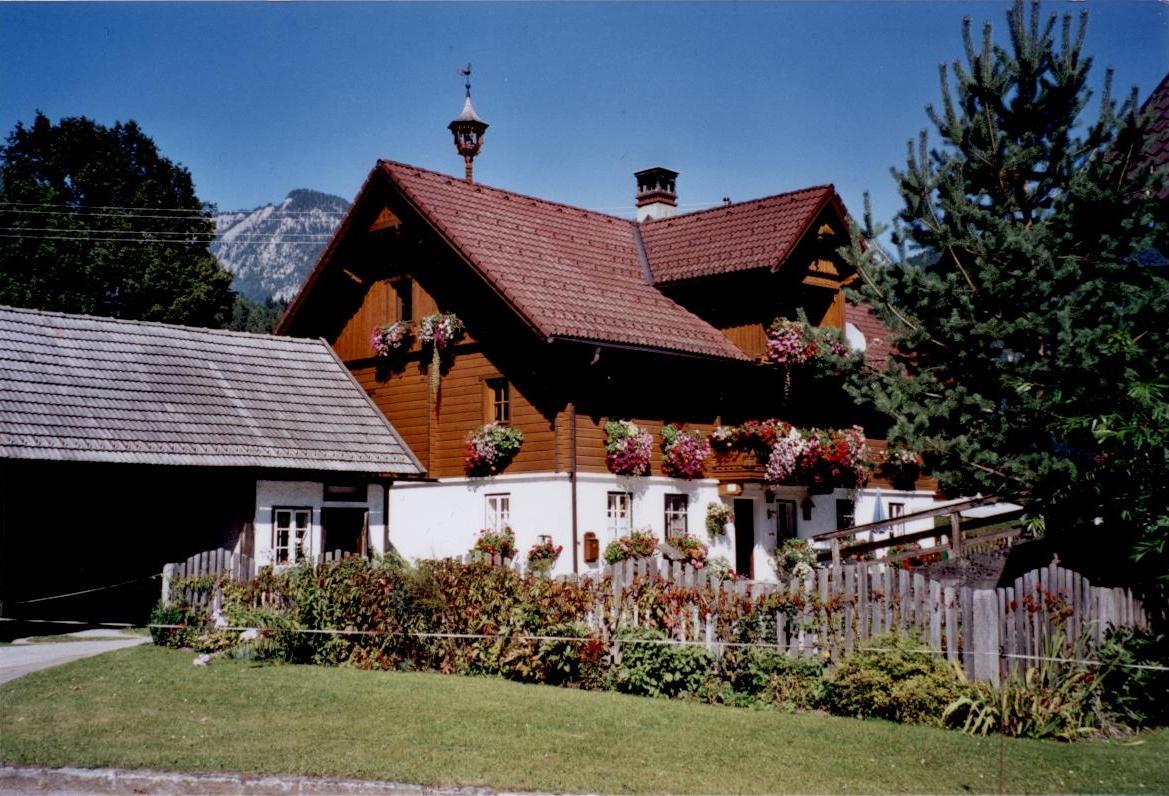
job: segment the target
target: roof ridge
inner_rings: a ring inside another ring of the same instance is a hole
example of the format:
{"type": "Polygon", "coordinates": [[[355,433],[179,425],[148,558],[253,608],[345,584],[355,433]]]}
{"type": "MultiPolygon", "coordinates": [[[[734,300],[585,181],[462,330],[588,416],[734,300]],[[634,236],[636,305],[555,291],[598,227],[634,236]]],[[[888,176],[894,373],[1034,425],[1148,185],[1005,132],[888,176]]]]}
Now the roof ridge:
{"type": "Polygon", "coordinates": [[[272,341],[321,344],[320,338],[299,338],[280,335],[225,329],[220,329],[165,322],[118,318],[82,313],[70,313],[62,311],[39,309],[0,304],[0,312],[14,312],[43,317],[56,317],[83,320],[88,320],[125,326],[144,327],[160,327],[173,330],[175,329],[231,337],[240,337],[253,340],[260,339],[272,341]]]}
{"type": "Polygon", "coordinates": [[[417,171],[450,180],[452,184],[460,184],[473,188],[486,189],[493,192],[513,197],[532,201],[542,204],[566,209],[621,222],[630,222],[629,218],[586,208],[558,201],[521,193],[480,182],[469,183],[455,176],[406,163],[379,158],[378,163],[417,171]]]}
{"type": "Polygon", "coordinates": [[[763,202],[769,200],[787,197],[802,193],[808,193],[817,191],[830,190],[835,193],[834,183],[825,183],[806,187],[727,204],[721,204],[713,207],[676,214],[659,218],[652,218],[640,223],[652,226],[660,222],[666,222],[724,210],[733,209],[763,202]]]}

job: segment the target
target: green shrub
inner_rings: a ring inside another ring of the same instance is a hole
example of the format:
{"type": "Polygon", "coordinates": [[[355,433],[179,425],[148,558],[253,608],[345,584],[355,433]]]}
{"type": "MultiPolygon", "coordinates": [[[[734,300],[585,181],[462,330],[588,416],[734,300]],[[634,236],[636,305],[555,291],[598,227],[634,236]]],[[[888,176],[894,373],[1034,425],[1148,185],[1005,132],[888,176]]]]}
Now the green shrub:
{"type": "Polygon", "coordinates": [[[1117,722],[1135,728],[1169,725],[1169,671],[1134,667],[1139,666],[1169,667],[1169,636],[1146,629],[1116,628],[1110,630],[1095,652],[1102,665],[1098,670],[1100,695],[1104,708],[1117,722]]]}
{"type": "Polygon", "coordinates": [[[945,709],[963,693],[964,687],[954,668],[935,655],[920,651],[924,645],[916,639],[894,635],[872,637],[868,646],[872,649],[862,649],[843,658],[837,670],[825,680],[818,704],[831,713],[842,716],[882,718],[903,723],[918,723],[940,725],[945,709]]]}
{"type": "Polygon", "coordinates": [[[161,601],[153,608],[150,618],[150,625],[186,625],[186,627],[173,628],[151,627],[150,631],[153,643],[159,646],[174,648],[190,648],[196,643],[201,627],[205,624],[205,620],[198,611],[187,606],[175,605],[163,606],[161,601]]]}
{"type": "Polygon", "coordinates": [[[792,657],[780,651],[756,648],[746,648],[740,650],[728,649],[724,654],[723,675],[733,687],[736,693],[748,697],[752,700],[771,703],[792,709],[808,709],[814,705],[824,677],[824,664],[818,657],[807,655],[792,657]]]}
{"type": "Polygon", "coordinates": [[[713,656],[702,647],[668,643],[627,643],[640,641],[663,642],[668,638],[660,631],[648,628],[630,628],[619,632],[615,639],[621,643],[621,660],[611,673],[610,682],[615,690],[631,694],[668,697],[699,693],[712,670],[713,656]]]}

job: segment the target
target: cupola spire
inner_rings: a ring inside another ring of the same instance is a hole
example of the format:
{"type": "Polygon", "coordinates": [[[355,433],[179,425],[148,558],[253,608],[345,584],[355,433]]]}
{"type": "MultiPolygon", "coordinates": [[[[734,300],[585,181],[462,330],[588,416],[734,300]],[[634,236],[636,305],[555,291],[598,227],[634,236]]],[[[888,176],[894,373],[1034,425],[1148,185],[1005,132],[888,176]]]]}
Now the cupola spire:
{"type": "Polygon", "coordinates": [[[458,71],[465,77],[465,99],[462,111],[448,126],[454,137],[454,143],[459,154],[463,156],[465,165],[465,180],[472,183],[473,159],[479,153],[484,132],[490,125],[477,116],[471,102],[471,86],[470,77],[472,72],[471,63],[458,71]]]}

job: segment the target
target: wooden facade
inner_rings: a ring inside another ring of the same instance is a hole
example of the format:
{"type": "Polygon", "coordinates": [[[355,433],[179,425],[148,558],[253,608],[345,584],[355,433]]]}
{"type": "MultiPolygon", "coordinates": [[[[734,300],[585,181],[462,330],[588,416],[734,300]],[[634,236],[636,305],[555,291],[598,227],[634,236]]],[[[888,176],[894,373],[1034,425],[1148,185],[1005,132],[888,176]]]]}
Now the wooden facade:
{"type": "MultiPolygon", "coordinates": [[[[845,426],[873,422],[841,394],[809,393],[799,382],[786,392],[782,372],[765,363],[768,324],[777,317],[794,318],[800,310],[815,324],[844,327],[844,286],[851,277],[835,252],[845,233],[844,221],[826,208],[779,270],[758,269],[657,286],[665,295],[725,334],[750,360],[727,360],[596,342],[541,339],[509,299],[488,283],[436,228],[389,185],[376,184],[364,190],[354,210],[282,326],[284,334],[325,337],[420,460],[431,478],[463,476],[463,444],[468,433],[493,419],[488,391],[493,380],[506,380],[510,402],[510,423],[524,432],[524,442],[507,473],[606,472],[604,422],[613,418],[631,419],[655,436],[666,423],[681,423],[708,433],[721,422],[736,423],[754,418],[781,417],[798,425],[845,426]],[[436,311],[455,313],[466,325],[466,336],[444,356],[438,390],[432,390],[431,355],[415,341],[409,350],[386,359],[374,357],[369,336],[376,325],[402,320],[404,310],[415,321],[436,311]]],[[[726,478],[761,479],[761,463],[712,463],[711,474],[726,478]]],[[[652,473],[660,475],[660,452],[655,444],[652,473]]]]}

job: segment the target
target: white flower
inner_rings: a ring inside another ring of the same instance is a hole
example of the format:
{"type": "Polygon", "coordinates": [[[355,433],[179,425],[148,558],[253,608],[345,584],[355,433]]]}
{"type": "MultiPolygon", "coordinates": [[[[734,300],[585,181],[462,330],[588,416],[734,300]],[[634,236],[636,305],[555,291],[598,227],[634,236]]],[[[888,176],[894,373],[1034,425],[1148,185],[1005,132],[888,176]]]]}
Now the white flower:
{"type": "Polygon", "coordinates": [[[209,664],[211,657],[209,654],[202,654],[194,658],[193,665],[197,667],[205,667],[209,664]]]}
{"type": "Polygon", "coordinates": [[[259,638],[259,631],[255,628],[248,628],[240,635],[240,641],[251,641],[259,638]]]}
{"type": "Polygon", "coordinates": [[[216,629],[223,629],[229,627],[229,621],[217,608],[212,615],[213,624],[216,629]]]}

